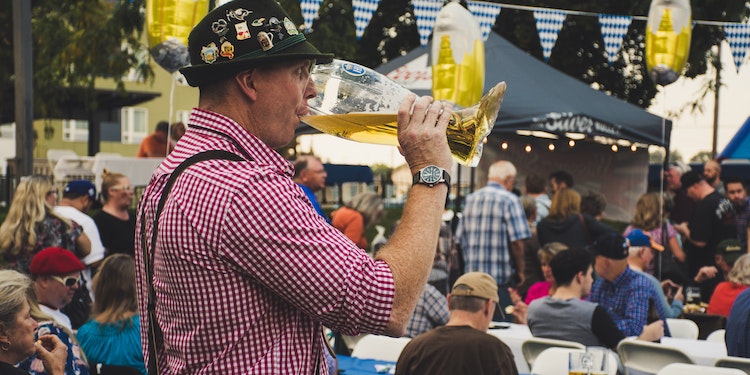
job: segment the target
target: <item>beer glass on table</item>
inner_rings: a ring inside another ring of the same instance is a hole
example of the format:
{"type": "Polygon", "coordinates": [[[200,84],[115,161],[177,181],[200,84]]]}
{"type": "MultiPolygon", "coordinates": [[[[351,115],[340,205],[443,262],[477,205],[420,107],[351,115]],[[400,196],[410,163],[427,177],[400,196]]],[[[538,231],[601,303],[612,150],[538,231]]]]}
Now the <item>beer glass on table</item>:
{"type": "Polygon", "coordinates": [[[585,352],[575,351],[571,351],[569,354],[569,375],[608,375],[608,350],[604,348],[587,348],[585,352]]]}

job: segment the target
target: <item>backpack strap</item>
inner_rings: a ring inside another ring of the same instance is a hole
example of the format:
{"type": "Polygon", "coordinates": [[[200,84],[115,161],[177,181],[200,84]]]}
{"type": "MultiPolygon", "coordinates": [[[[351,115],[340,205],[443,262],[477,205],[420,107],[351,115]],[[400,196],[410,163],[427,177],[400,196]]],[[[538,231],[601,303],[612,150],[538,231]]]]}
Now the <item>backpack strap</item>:
{"type": "Polygon", "coordinates": [[[143,256],[147,283],[148,287],[147,308],[148,318],[148,346],[149,360],[147,365],[148,375],[157,375],[160,373],[156,357],[157,347],[163,345],[163,335],[160,327],[156,319],[155,309],[156,299],[153,282],[154,253],[158,230],[158,219],[174,184],[181,173],[186,169],[192,165],[203,161],[215,159],[237,161],[246,161],[246,159],[228,151],[220,150],[209,150],[193,155],[182,162],[171,174],[167,182],[162,191],[153,220],[153,224],[151,236],[151,246],[147,249],[146,245],[145,220],[144,212],[142,212],[140,228],[141,232],[141,247],[143,252],[143,256]]]}

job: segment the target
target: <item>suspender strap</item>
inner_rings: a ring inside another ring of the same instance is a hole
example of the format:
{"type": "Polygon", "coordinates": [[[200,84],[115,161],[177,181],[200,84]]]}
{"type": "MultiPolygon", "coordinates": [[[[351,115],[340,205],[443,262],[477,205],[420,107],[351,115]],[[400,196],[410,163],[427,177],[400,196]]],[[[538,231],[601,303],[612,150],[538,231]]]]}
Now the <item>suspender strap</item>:
{"type": "Polygon", "coordinates": [[[246,159],[227,151],[221,150],[209,150],[194,155],[183,161],[171,174],[163,190],[154,216],[151,237],[151,244],[148,250],[146,246],[145,219],[142,212],[140,229],[141,231],[141,246],[143,253],[144,264],[148,289],[147,307],[148,317],[148,350],[149,354],[148,369],[148,375],[157,375],[160,373],[156,356],[157,348],[161,348],[163,344],[163,334],[157,321],[155,312],[156,298],[153,282],[154,270],[154,257],[158,227],[158,219],[174,184],[181,173],[190,166],[199,162],[214,159],[219,159],[235,161],[245,161],[246,159]]]}

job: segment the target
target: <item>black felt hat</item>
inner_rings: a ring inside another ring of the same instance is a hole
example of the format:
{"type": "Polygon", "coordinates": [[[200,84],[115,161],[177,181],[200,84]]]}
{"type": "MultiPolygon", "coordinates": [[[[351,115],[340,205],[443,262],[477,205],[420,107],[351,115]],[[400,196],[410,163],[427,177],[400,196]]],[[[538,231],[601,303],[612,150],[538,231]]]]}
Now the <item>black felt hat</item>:
{"type": "Polygon", "coordinates": [[[332,61],[332,55],[322,53],[306,40],[305,36],[298,30],[295,24],[275,0],[236,0],[227,3],[211,11],[193,29],[188,38],[188,48],[191,65],[179,69],[191,86],[197,86],[229,76],[262,64],[299,59],[316,59],[318,64],[332,61]]]}

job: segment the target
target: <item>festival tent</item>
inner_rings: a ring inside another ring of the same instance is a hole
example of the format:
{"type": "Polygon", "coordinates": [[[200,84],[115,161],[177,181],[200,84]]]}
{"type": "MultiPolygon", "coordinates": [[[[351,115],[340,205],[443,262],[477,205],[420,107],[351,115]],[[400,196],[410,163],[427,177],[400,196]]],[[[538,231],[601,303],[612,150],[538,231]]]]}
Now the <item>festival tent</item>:
{"type": "Polygon", "coordinates": [[[748,117],[744,124],[743,124],[718,157],[719,160],[732,159],[750,159],[750,117],[748,117]]]}
{"type": "MultiPolygon", "coordinates": [[[[610,219],[627,222],[631,219],[636,201],[647,189],[648,159],[647,144],[668,147],[671,123],[623,100],[594,89],[586,84],[553,68],[518,48],[492,31],[485,43],[485,91],[501,80],[507,82],[507,90],[500,112],[484,150],[479,166],[470,170],[472,184],[464,193],[484,185],[488,168],[496,160],[510,160],[518,169],[518,187],[522,189],[526,174],[534,173],[546,177],[553,171],[566,170],[575,178],[575,189],[582,193],[590,190],[604,194],[608,203],[604,216],[610,219]]],[[[403,56],[381,66],[377,70],[420,95],[430,95],[432,81],[428,47],[418,48],[403,56]]]]}
{"type": "MultiPolygon", "coordinates": [[[[486,70],[484,87],[486,91],[499,81],[506,81],[508,88],[492,133],[514,133],[518,131],[542,131],[563,136],[567,133],[580,133],[590,137],[601,136],[616,140],[623,140],[644,145],[667,146],[671,123],[634,105],[590,87],[584,83],[553,68],[518,48],[495,32],[491,32],[485,42],[486,70]]],[[[419,48],[376,69],[420,95],[430,95],[431,74],[427,65],[428,53],[431,49],[430,44],[425,48],[419,48]]]]}

